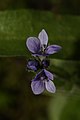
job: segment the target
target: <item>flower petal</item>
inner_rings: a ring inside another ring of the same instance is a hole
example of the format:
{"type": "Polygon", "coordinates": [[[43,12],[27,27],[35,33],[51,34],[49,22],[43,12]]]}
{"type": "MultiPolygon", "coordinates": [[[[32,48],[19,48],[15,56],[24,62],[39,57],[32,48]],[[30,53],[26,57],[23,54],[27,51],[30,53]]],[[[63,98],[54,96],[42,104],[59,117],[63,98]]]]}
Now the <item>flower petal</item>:
{"type": "Polygon", "coordinates": [[[37,95],[37,94],[41,94],[44,90],[44,82],[39,80],[35,81],[33,80],[31,84],[31,86],[33,93],[37,95]]]}
{"type": "Polygon", "coordinates": [[[47,79],[53,80],[54,79],[53,74],[45,69],[44,68],[45,75],[49,78],[47,79]]]}
{"type": "Polygon", "coordinates": [[[40,40],[35,37],[29,37],[26,42],[26,44],[30,52],[31,51],[33,53],[37,53],[40,49],[40,40]]]}
{"type": "Polygon", "coordinates": [[[47,80],[49,81],[45,81],[45,86],[47,90],[48,91],[52,93],[55,93],[56,89],[55,85],[54,84],[51,80],[47,80]]]}
{"type": "Polygon", "coordinates": [[[47,47],[45,53],[49,55],[50,54],[52,54],[58,52],[61,48],[61,46],[55,45],[51,45],[47,47]]]}
{"type": "Polygon", "coordinates": [[[44,73],[44,69],[43,69],[37,74],[36,75],[34,81],[42,79],[40,78],[45,75],[44,73]]]}
{"type": "Polygon", "coordinates": [[[41,45],[47,45],[48,41],[48,36],[45,30],[43,28],[42,30],[39,34],[38,38],[40,39],[41,45]]]}

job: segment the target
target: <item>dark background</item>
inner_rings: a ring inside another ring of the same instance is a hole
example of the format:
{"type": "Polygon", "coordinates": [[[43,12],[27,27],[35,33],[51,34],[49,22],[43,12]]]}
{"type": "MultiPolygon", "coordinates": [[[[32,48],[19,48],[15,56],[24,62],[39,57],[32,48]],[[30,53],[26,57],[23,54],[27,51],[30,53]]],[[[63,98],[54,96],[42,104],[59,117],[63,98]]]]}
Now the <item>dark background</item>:
{"type": "Polygon", "coordinates": [[[78,0],[0,0],[0,120],[80,120],[80,1],[78,0]],[[37,36],[40,31],[43,27],[46,29],[49,36],[49,43],[52,44],[58,44],[62,46],[62,50],[57,54],[50,56],[50,60],[51,60],[50,66],[48,70],[56,74],[57,77],[55,78],[54,83],[57,89],[56,93],[54,94],[49,93],[45,91],[43,94],[37,96],[32,93],[30,85],[31,81],[34,77],[36,73],[26,71],[26,67],[27,61],[31,56],[25,45],[26,38],[30,36],[37,36]]]}

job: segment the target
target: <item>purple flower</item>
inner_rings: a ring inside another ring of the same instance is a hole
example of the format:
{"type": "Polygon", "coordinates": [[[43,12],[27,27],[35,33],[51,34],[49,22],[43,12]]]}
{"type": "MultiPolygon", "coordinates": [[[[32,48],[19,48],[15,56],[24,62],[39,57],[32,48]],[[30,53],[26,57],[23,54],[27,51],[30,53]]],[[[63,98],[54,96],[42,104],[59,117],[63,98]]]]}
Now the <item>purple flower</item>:
{"type": "Polygon", "coordinates": [[[48,68],[49,64],[50,66],[50,61],[46,59],[44,59],[43,61],[42,59],[41,65],[42,63],[42,68],[48,68]]]}
{"type": "Polygon", "coordinates": [[[54,84],[51,80],[55,79],[54,78],[53,74],[48,71],[44,69],[42,69],[35,77],[32,81],[31,84],[31,86],[33,93],[37,95],[37,94],[41,94],[45,89],[50,92],[53,93],[55,93],[56,89],[55,85],[54,84]]]}
{"type": "Polygon", "coordinates": [[[39,67],[39,62],[36,60],[29,60],[27,64],[27,69],[35,71],[37,71],[39,67]]]}
{"type": "Polygon", "coordinates": [[[32,70],[36,72],[39,68],[41,69],[45,68],[49,68],[48,67],[50,63],[50,61],[45,59],[43,61],[39,61],[35,59],[33,60],[28,60],[27,64],[27,68],[28,70],[32,70]]]}
{"type": "Polygon", "coordinates": [[[57,52],[61,49],[61,46],[57,45],[53,45],[47,46],[48,42],[48,36],[45,30],[43,28],[42,31],[39,33],[38,38],[34,37],[29,37],[26,42],[26,44],[30,52],[32,52],[32,55],[35,56],[47,56],[53,54],[57,52]]]}

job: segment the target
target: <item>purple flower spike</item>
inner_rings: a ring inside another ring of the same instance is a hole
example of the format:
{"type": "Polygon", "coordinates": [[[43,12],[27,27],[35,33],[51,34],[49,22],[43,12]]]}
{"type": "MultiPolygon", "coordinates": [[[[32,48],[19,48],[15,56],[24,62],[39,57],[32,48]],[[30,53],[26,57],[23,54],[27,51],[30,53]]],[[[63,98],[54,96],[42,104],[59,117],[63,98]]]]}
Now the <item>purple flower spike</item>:
{"type": "Polygon", "coordinates": [[[37,71],[39,67],[39,62],[36,60],[29,60],[27,64],[27,69],[35,71],[37,71]]]}
{"type": "Polygon", "coordinates": [[[35,78],[31,81],[31,86],[32,90],[35,95],[41,94],[45,89],[50,92],[53,93],[55,93],[56,89],[56,88],[53,82],[51,81],[54,79],[55,75],[54,75],[50,72],[45,69],[45,68],[49,68],[48,67],[50,63],[51,62],[47,59],[47,55],[48,56],[52,54],[57,53],[61,48],[61,46],[57,45],[52,45],[48,46],[48,35],[47,33],[43,28],[36,39],[36,37],[29,37],[26,42],[26,45],[29,50],[35,58],[34,60],[29,60],[27,64],[27,69],[37,72],[36,71],[40,69],[42,70],[37,74],[36,74],[35,78]]]}
{"type": "Polygon", "coordinates": [[[33,93],[37,95],[37,94],[41,94],[45,89],[50,92],[53,93],[55,93],[56,89],[55,85],[54,84],[51,80],[55,79],[54,78],[53,74],[48,71],[44,69],[42,69],[35,77],[32,81],[31,84],[31,86],[33,93]]]}

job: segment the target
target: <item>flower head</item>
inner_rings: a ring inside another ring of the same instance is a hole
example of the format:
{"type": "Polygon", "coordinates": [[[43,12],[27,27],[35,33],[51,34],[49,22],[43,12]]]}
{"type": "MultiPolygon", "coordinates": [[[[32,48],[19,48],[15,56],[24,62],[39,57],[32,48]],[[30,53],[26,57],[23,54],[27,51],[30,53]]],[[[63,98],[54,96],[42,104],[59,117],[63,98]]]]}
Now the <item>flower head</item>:
{"type": "Polygon", "coordinates": [[[45,30],[43,28],[42,31],[39,33],[38,38],[34,37],[29,37],[26,42],[26,44],[29,50],[32,54],[34,56],[47,56],[53,54],[57,52],[61,49],[61,46],[57,45],[52,45],[48,46],[48,36],[45,30]]]}
{"type": "Polygon", "coordinates": [[[54,84],[51,80],[55,79],[54,78],[53,74],[48,71],[44,69],[42,69],[35,77],[32,81],[31,83],[31,87],[34,94],[41,94],[45,89],[50,92],[53,93],[55,93],[56,89],[55,85],[54,84]]]}

